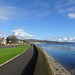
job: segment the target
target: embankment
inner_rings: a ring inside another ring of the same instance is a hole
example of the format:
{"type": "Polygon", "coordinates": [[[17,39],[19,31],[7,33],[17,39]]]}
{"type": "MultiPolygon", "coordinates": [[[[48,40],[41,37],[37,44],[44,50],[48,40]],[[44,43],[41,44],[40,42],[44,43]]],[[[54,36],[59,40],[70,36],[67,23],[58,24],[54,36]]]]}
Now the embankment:
{"type": "Polygon", "coordinates": [[[47,53],[43,48],[39,47],[44,53],[46,57],[47,58],[50,65],[50,67],[52,71],[53,75],[71,75],[70,72],[69,72],[62,66],[57,62],[56,61],[56,60],[47,53]]]}

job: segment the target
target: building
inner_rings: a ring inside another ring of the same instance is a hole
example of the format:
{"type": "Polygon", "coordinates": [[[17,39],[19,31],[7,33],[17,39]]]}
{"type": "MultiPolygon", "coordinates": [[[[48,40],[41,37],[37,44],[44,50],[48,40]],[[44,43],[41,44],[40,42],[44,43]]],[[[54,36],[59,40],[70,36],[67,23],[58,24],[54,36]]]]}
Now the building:
{"type": "Polygon", "coordinates": [[[6,45],[6,40],[3,38],[5,37],[1,38],[0,39],[0,46],[6,45]]]}

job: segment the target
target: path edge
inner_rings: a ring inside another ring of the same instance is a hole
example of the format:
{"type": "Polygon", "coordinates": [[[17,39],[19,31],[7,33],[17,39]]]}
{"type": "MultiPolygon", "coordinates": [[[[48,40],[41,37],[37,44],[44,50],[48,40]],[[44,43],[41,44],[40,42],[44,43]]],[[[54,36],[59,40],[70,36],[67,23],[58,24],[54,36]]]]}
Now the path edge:
{"type": "Polygon", "coordinates": [[[29,47],[24,51],[21,53],[17,55],[5,62],[1,64],[0,63],[0,67],[8,63],[16,58],[21,55],[25,52],[28,51],[26,50],[32,46],[29,47]]]}
{"type": "Polygon", "coordinates": [[[52,75],[61,75],[59,74],[64,75],[70,75],[72,74],[68,71],[61,65],[50,55],[42,48],[38,46],[40,49],[41,51],[42,49],[42,51],[45,55],[48,61],[50,68],[52,72],[52,75]],[[57,70],[58,70],[58,71],[57,72],[57,70]]]}

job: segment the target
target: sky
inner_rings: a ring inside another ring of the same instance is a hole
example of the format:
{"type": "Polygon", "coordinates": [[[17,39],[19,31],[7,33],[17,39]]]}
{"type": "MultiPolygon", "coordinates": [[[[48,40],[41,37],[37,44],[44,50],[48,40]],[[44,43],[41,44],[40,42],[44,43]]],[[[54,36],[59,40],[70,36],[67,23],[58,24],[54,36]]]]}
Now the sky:
{"type": "Polygon", "coordinates": [[[7,36],[14,35],[19,38],[24,39],[39,39],[44,40],[57,41],[74,42],[75,42],[75,0],[0,0],[0,37],[4,37],[6,38],[7,36]]]}

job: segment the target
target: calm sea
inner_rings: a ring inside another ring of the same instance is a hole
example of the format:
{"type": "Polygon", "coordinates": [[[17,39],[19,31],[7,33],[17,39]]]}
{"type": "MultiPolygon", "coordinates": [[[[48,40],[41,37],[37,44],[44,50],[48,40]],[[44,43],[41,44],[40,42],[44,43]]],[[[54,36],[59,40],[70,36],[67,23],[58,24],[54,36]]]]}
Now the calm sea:
{"type": "Polygon", "coordinates": [[[39,44],[36,46],[40,46],[47,52],[59,63],[66,68],[66,69],[70,71],[75,70],[75,44],[39,44]]]}

